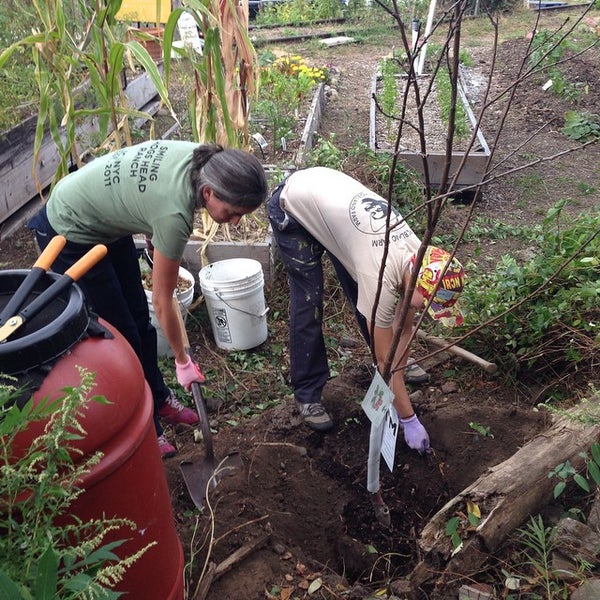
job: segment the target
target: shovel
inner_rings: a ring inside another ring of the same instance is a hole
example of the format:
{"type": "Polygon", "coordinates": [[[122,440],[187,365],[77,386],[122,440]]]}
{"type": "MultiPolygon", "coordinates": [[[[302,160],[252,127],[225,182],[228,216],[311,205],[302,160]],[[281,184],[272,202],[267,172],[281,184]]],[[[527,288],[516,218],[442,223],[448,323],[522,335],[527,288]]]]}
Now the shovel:
{"type": "MultiPolygon", "coordinates": [[[[210,490],[215,488],[220,480],[226,475],[230,474],[232,470],[242,468],[242,462],[239,452],[233,452],[227,455],[221,460],[217,460],[214,453],[212,435],[210,428],[206,407],[199,382],[192,382],[191,387],[192,395],[200,420],[200,426],[205,446],[205,458],[195,461],[187,460],[180,462],[180,469],[190,496],[197,508],[203,509],[210,490]]],[[[183,337],[186,350],[190,356],[194,360],[191,354],[189,341],[177,299],[173,298],[179,324],[183,337]]]]}

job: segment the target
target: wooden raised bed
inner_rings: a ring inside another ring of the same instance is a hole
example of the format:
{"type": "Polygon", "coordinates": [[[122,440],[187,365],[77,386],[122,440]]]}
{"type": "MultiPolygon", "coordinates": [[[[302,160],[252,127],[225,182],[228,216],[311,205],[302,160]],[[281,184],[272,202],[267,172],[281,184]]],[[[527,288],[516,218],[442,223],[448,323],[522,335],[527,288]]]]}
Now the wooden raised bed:
{"type": "MultiPolygon", "coordinates": [[[[0,240],[10,228],[10,218],[18,219],[18,213],[39,194],[36,183],[36,175],[42,190],[50,184],[59,164],[59,154],[49,132],[44,138],[34,176],[33,153],[37,116],[35,114],[0,136],[0,240]]],[[[156,88],[147,73],[142,73],[127,83],[124,93],[133,106],[137,109],[151,113],[159,107],[154,105],[152,101],[157,95],[156,88]]],[[[97,118],[90,118],[77,127],[78,152],[84,156],[91,145],[91,141],[99,129],[97,118]]]]}
{"type": "MultiPolygon", "coordinates": [[[[440,184],[446,160],[445,141],[446,129],[439,118],[431,117],[429,129],[426,123],[425,134],[427,142],[427,148],[426,159],[429,171],[430,183],[435,187],[440,184]]],[[[480,182],[484,176],[490,154],[490,150],[482,132],[478,128],[477,133],[477,142],[474,146],[466,155],[466,161],[459,174],[456,183],[457,187],[471,186],[480,182]]],[[[393,143],[381,142],[382,138],[375,99],[381,84],[381,75],[377,71],[372,80],[372,87],[370,111],[370,148],[377,152],[393,152],[393,143]]],[[[406,141],[403,137],[398,157],[408,167],[424,175],[424,163],[422,155],[418,150],[418,142],[406,141]]],[[[476,125],[476,119],[471,108],[462,84],[459,80],[459,95],[472,128],[476,125]]],[[[453,178],[465,156],[465,152],[457,149],[452,152],[449,180],[453,178]]],[[[403,131],[409,136],[413,131],[405,124],[403,131]]],[[[426,105],[426,111],[432,105],[429,101],[426,105]]],[[[402,89],[397,97],[402,99],[402,89]]],[[[397,122],[395,128],[394,136],[397,131],[397,122]]]]}

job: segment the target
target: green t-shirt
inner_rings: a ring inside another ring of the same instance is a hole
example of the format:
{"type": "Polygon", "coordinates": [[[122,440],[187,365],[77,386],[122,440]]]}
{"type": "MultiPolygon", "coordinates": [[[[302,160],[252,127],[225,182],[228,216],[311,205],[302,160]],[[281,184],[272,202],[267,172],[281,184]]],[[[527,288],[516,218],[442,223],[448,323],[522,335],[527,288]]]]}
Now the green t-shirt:
{"type": "Polygon", "coordinates": [[[167,257],[176,260],[180,259],[193,228],[195,204],[190,177],[190,168],[193,152],[198,145],[192,142],[169,140],[154,140],[121,149],[98,158],[59,181],[53,190],[47,204],[48,219],[53,228],[72,242],[84,244],[110,243],[124,236],[140,233],[150,236],[154,247],[167,257]]]}

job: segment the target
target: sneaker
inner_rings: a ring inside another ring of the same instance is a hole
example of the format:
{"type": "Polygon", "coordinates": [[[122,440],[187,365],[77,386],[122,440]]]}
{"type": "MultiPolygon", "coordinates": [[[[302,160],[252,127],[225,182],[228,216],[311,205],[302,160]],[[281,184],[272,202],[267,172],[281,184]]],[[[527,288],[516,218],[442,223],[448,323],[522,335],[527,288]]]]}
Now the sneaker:
{"type": "Polygon", "coordinates": [[[182,423],[189,425],[196,425],[199,421],[198,414],[193,410],[185,406],[177,399],[172,390],[165,400],[164,404],[158,411],[159,417],[169,424],[173,425],[182,423]]]}
{"type": "Polygon", "coordinates": [[[404,378],[406,383],[415,384],[420,384],[429,382],[430,377],[428,373],[424,370],[416,363],[410,363],[410,361],[405,370],[404,378]]]}
{"type": "Polygon", "coordinates": [[[321,403],[303,403],[297,402],[299,412],[305,423],[311,428],[316,431],[327,431],[333,427],[333,422],[325,410],[321,403]]]}
{"type": "Polygon", "coordinates": [[[175,456],[177,452],[176,448],[170,443],[164,434],[157,437],[158,443],[160,453],[162,458],[169,458],[175,456]]]}

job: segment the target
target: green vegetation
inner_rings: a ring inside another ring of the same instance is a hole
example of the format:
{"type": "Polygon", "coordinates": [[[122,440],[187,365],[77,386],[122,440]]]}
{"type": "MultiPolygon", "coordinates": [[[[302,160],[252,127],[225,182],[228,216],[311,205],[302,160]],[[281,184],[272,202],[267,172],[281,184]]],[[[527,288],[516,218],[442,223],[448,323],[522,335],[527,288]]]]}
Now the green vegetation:
{"type": "Polygon", "coordinates": [[[482,327],[477,333],[477,343],[499,358],[507,371],[518,370],[522,367],[543,369],[558,368],[563,372],[574,374],[588,367],[596,354],[596,340],[598,335],[597,308],[600,295],[600,213],[585,214],[569,219],[563,213],[566,201],[561,201],[549,210],[541,228],[530,232],[531,243],[537,250],[532,259],[520,264],[515,257],[506,255],[499,260],[495,270],[489,273],[478,273],[474,268],[464,295],[463,305],[466,310],[466,327],[482,327]]]}
{"type": "MultiPolygon", "coordinates": [[[[264,53],[260,58],[260,94],[253,112],[251,122],[255,131],[264,135],[270,139],[274,147],[282,147],[294,130],[295,125],[298,120],[300,109],[319,83],[327,81],[329,72],[325,66],[319,67],[309,66],[304,58],[300,56],[285,56],[277,58],[271,53],[264,53]],[[270,131],[270,136],[266,135],[266,126],[270,131]]],[[[309,110],[305,107],[304,114],[309,110]]]]}
{"type": "Polygon", "coordinates": [[[322,0],[318,2],[311,2],[307,0],[288,0],[284,2],[274,2],[261,7],[256,18],[256,24],[261,25],[273,25],[277,24],[296,25],[319,21],[335,19],[343,17],[346,10],[344,4],[339,0],[322,0]]]}

